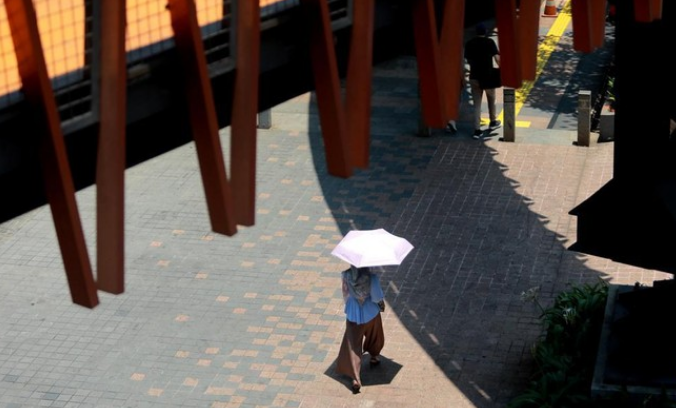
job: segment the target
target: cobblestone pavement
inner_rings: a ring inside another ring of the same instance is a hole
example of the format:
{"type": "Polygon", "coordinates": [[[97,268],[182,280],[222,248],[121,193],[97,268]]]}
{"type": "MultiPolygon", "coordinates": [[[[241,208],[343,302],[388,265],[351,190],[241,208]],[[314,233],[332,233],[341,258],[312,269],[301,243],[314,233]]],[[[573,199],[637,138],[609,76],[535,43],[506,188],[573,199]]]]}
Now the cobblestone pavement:
{"type": "MultiPolygon", "coordinates": [[[[522,291],[539,286],[545,306],[571,284],[594,283],[600,278],[619,284],[649,283],[665,275],[566,250],[576,239],[576,218],[567,213],[611,178],[613,143],[594,144],[587,148],[572,145],[570,130],[521,130],[516,143],[499,142],[500,130],[484,141],[473,140],[463,126],[454,137],[435,130],[430,137],[417,137],[418,115],[416,70],[413,60],[404,58],[377,66],[374,85],[371,164],[347,180],[327,175],[316,109],[311,94],[302,95],[273,109],[273,129],[259,131],[256,224],[228,238],[210,232],[194,146],[190,144],[127,170],[126,293],[116,296],[100,293],[101,304],[91,311],[71,303],[49,209],[43,207],[0,225],[0,408],[34,407],[323,407],[502,407],[525,386],[531,367],[530,349],[541,332],[536,305],[520,301],[522,291]],[[372,370],[365,361],[362,393],[353,396],[345,378],[334,375],[333,368],[344,326],[339,274],[347,266],[329,253],[349,230],[381,227],[410,240],[416,247],[401,266],[379,268],[386,294],[384,362],[372,370]]],[[[92,261],[95,266],[95,189],[87,188],[77,196],[92,261]]],[[[226,158],[229,138],[226,128],[222,136],[226,158]]]]}

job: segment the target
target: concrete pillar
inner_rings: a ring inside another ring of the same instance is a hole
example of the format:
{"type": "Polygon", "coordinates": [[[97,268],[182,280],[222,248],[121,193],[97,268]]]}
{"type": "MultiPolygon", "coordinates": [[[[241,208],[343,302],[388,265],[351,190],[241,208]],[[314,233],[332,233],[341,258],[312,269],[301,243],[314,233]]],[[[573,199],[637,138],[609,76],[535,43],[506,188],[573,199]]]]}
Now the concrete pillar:
{"type": "Polygon", "coordinates": [[[502,141],[509,142],[515,142],[515,90],[512,88],[503,88],[503,117],[504,121],[503,128],[503,136],[502,141]]]}
{"type": "Polygon", "coordinates": [[[591,91],[587,90],[580,90],[578,94],[578,115],[577,138],[577,146],[590,146],[591,108],[591,91]]]}
{"type": "Polygon", "coordinates": [[[258,123],[257,127],[260,129],[270,129],[272,125],[271,122],[271,110],[268,109],[258,113],[258,123]]]}

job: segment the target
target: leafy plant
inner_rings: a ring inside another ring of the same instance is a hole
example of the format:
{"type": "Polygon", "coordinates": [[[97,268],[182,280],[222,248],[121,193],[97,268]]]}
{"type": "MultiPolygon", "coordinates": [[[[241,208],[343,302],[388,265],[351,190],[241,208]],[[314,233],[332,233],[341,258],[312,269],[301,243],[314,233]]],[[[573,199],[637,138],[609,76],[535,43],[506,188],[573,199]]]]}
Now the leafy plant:
{"type": "Polygon", "coordinates": [[[615,110],[616,98],[614,85],[615,77],[610,75],[607,79],[606,89],[606,93],[605,97],[611,109],[611,110],[615,110]]]}
{"type": "Polygon", "coordinates": [[[536,408],[575,407],[588,403],[589,399],[588,395],[579,391],[584,384],[585,379],[576,375],[570,376],[566,373],[562,371],[546,372],[529,386],[526,392],[516,398],[510,403],[509,407],[536,408]]]}
{"type": "Polygon", "coordinates": [[[546,309],[542,307],[537,298],[538,288],[532,288],[522,294],[522,300],[532,301],[538,305],[542,312],[543,334],[532,350],[534,360],[537,368],[533,379],[523,394],[510,401],[509,408],[549,408],[591,406],[590,387],[598,340],[602,324],[608,291],[608,286],[604,280],[594,285],[585,284],[558,295],[553,305],[546,309]]]}

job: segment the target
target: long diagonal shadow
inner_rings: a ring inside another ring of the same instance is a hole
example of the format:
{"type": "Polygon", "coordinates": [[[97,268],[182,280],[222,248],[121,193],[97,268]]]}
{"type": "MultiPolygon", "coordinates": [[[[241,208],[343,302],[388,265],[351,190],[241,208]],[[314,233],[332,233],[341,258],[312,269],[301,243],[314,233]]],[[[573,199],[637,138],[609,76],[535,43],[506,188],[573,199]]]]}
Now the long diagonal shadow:
{"type": "MultiPolygon", "coordinates": [[[[585,258],[566,249],[570,242],[569,219],[564,216],[581,197],[570,197],[575,191],[554,192],[559,173],[571,170],[564,163],[536,162],[528,159],[529,146],[513,147],[507,160],[488,144],[473,140],[467,123],[461,124],[460,135],[453,136],[416,137],[419,114],[414,58],[403,58],[378,65],[374,75],[370,167],[347,180],[338,180],[326,174],[324,155],[314,98],[310,102],[311,121],[308,128],[314,162],[326,200],[343,235],[353,229],[383,228],[412,242],[416,248],[400,267],[383,267],[382,279],[393,318],[400,322],[433,362],[474,407],[502,407],[526,386],[532,367],[530,348],[541,334],[538,309],[521,301],[520,294],[533,286],[541,288],[541,304],[551,303],[556,295],[574,283],[591,283],[613,277],[585,265],[585,258]],[[511,167],[539,166],[542,173],[511,167]],[[520,174],[519,181],[511,178],[508,173],[520,174]]],[[[397,358],[396,350],[389,353],[393,369],[379,373],[365,369],[365,384],[389,384],[394,376],[401,376],[408,363],[397,358]]],[[[332,364],[324,374],[339,381],[345,380],[332,374],[332,364]]],[[[543,154],[558,157],[553,151],[545,150],[543,154]]],[[[561,184],[560,189],[580,188],[561,184]]],[[[408,378],[401,381],[416,381],[420,379],[408,378]]]]}
{"type": "MultiPolygon", "coordinates": [[[[211,234],[194,147],[192,143],[127,171],[129,249],[128,294],[106,299],[96,312],[72,308],[62,275],[53,271],[61,266],[50,214],[46,207],[0,225],[0,274],[5,278],[0,288],[0,364],[6,372],[0,384],[0,401],[13,404],[17,396],[32,394],[24,403],[36,405],[58,398],[87,395],[82,404],[101,405],[101,395],[133,405],[190,406],[241,404],[264,406],[352,406],[330,387],[316,387],[323,377],[347,383],[333,374],[333,355],[344,324],[338,274],[343,265],[330,256],[331,247],[351,229],[384,228],[410,240],[416,248],[401,266],[380,269],[389,308],[385,315],[386,343],[381,367],[363,369],[363,382],[369,392],[360,406],[385,404],[389,407],[438,406],[491,408],[504,406],[527,382],[531,367],[530,347],[542,332],[536,306],[520,301],[522,291],[539,286],[544,306],[571,283],[597,282],[598,277],[631,279],[626,271],[610,263],[602,265],[615,274],[599,272],[588,260],[565,249],[576,229],[567,212],[600,186],[586,180],[583,186],[561,180],[578,177],[588,154],[571,146],[539,149],[526,145],[503,146],[471,139],[467,111],[458,123],[459,135],[416,138],[419,115],[415,59],[404,58],[377,65],[374,75],[370,166],[346,180],[328,176],[315,102],[302,97],[275,111],[287,110],[274,129],[261,133],[256,228],[242,228],[233,238],[211,234]]],[[[95,242],[95,189],[81,190],[77,196],[89,243],[95,242]]],[[[148,128],[148,132],[183,141],[180,130],[148,128]]],[[[603,173],[610,161],[601,157],[584,168],[603,173]]],[[[227,128],[222,135],[227,158],[227,128]]]]}

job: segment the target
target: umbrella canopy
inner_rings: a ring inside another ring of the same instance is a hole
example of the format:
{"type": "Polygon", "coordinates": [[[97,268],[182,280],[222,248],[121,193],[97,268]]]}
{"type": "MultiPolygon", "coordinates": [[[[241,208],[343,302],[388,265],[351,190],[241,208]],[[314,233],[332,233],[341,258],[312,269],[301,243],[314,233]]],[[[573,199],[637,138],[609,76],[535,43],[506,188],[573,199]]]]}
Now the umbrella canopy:
{"type": "Polygon", "coordinates": [[[404,238],[396,236],[381,228],[373,230],[356,230],[348,232],[331,253],[333,255],[357,267],[381,266],[390,265],[399,265],[410,252],[414,248],[412,244],[404,238]]]}

